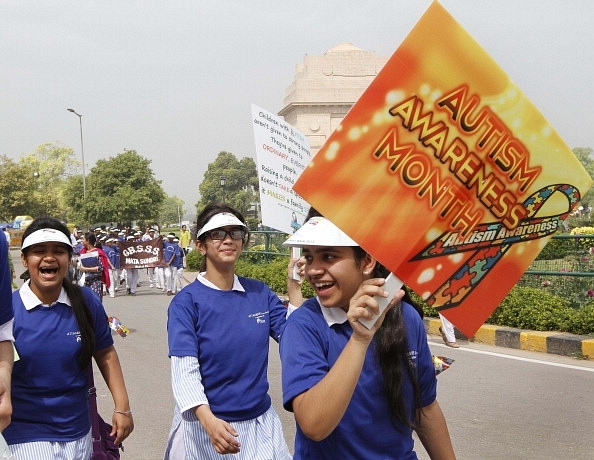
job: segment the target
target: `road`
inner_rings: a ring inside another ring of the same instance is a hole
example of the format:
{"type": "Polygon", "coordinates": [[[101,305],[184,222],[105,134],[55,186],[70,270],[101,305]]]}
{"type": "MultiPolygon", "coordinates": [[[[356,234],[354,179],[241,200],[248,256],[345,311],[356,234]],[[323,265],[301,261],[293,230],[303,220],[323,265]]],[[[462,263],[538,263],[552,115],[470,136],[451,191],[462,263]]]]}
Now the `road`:
{"type": "MultiPolygon", "coordinates": [[[[461,342],[461,349],[446,348],[439,336],[429,337],[433,354],[449,356],[456,360],[450,369],[438,376],[438,399],[445,413],[458,460],[525,459],[593,459],[594,446],[594,361],[579,361],[567,357],[461,342]]],[[[171,298],[156,289],[150,289],[144,282],[134,298],[119,291],[115,298],[103,298],[107,314],[118,316],[131,332],[127,338],[114,337],[124,372],[135,420],[135,430],[125,444],[123,459],[156,460],[162,458],[173,411],[166,337],[166,310],[171,298]]],[[[271,342],[269,377],[273,402],[283,422],[288,443],[292,446],[294,434],[293,416],[281,408],[280,379],[280,366],[276,344],[271,342]]],[[[113,408],[109,394],[100,378],[96,377],[100,412],[108,418],[113,408]]],[[[18,274],[22,270],[17,250],[12,252],[18,274]]],[[[420,460],[429,458],[419,443],[417,449],[420,460]]],[[[146,274],[141,274],[141,280],[146,281],[146,274]]]]}

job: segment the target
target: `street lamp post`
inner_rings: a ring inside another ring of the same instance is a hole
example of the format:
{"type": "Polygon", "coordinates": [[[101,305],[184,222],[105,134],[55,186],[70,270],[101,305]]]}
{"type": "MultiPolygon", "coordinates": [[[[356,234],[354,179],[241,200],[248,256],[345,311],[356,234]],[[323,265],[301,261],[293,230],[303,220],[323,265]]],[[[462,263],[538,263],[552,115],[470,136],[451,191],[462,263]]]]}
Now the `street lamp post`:
{"type": "Polygon", "coordinates": [[[222,200],[224,203],[225,199],[225,193],[226,177],[224,176],[220,176],[220,184],[222,191],[222,200]]]}
{"type": "Polygon", "coordinates": [[[86,201],[86,181],[85,166],[84,151],[83,136],[82,119],[82,115],[77,113],[74,109],[68,107],[68,111],[73,113],[79,117],[80,134],[81,148],[82,167],[83,189],[83,200],[86,201]]]}

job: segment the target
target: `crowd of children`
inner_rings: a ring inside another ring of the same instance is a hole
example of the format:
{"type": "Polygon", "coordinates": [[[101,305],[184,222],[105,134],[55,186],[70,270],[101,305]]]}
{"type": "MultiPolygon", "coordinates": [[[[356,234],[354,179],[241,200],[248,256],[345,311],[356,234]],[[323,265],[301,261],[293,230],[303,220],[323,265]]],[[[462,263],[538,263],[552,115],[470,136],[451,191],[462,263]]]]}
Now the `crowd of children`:
{"type": "Polygon", "coordinates": [[[182,247],[176,234],[172,232],[162,236],[162,262],[155,266],[143,267],[123,266],[121,255],[121,248],[124,243],[144,242],[155,240],[161,236],[159,229],[152,227],[146,227],[145,232],[128,227],[122,228],[100,226],[85,234],[78,228],[73,229],[72,240],[74,250],[70,275],[73,280],[85,284],[81,279],[84,268],[81,268],[79,257],[81,253],[91,250],[89,246],[89,240],[93,240],[92,246],[96,248],[106,256],[103,266],[99,269],[105,273],[101,286],[102,294],[108,294],[112,299],[120,289],[125,290],[126,295],[135,296],[138,287],[145,281],[150,288],[159,289],[167,295],[174,295],[181,290],[184,284],[183,270],[187,248],[182,247]],[[146,281],[140,278],[142,274],[146,274],[146,281]]]}

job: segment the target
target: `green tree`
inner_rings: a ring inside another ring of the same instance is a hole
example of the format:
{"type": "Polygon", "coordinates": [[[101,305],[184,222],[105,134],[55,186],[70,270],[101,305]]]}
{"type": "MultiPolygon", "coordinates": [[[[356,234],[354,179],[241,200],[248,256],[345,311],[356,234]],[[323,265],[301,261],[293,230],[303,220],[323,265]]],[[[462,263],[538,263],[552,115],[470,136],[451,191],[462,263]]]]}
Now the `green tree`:
{"type": "Polygon", "coordinates": [[[64,219],[68,207],[66,202],[61,199],[64,185],[68,177],[76,172],[79,164],[74,157],[72,149],[59,143],[46,143],[39,146],[34,153],[24,155],[17,161],[10,160],[6,156],[0,157],[0,188],[2,195],[0,199],[0,216],[6,220],[11,220],[17,215],[27,214],[36,217],[40,215],[51,215],[64,219]]]}
{"type": "Polygon", "coordinates": [[[58,181],[63,181],[79,172],[80,167],[80,163],[75,156],[73,149],[59,142],[54,143],[45,143],[37,147],[35,152],[22,156],[19,162],[29,166],[40,174],[40,179],[45,178],[49,181],[55,182],[58,181]]]}
{"type": "Polygon", "coordinates": [[[68,222],[73,222],[80,226],[87,222],[86,221],[84,210],[83,187],[82,174],[71,176],[66,179],[62,185],[61,194],[60,193],[61,206],[65,211],[65,216],[64,220],[68,222]]]}
{"type": "Polygon", "coordinates": [[[41,195],[38,191],[36,182],[35,171],[28,166],[16,162],[4,155],[0,156],[0,219],[4,221],[11,221],[18,215],[28,215],[37,216],[41,211],[43,207],[39,200],[41,195]]]}
{"type": "Polygon", "coordinates": [[[142,157],[134,150],[125,150],[124,152],[108,159],[97,160],[96,166],[92,168],[87,178],[87,197],[82,207],[84,223],[147,221],[156,219],[159,214],[165,195],[160,181],[156,179],[150,165],[151,161],[142,157]]]}
{"type": "Polygon", "coordinates": [[[184,201],[179,198],[175,196],[167,196],[162,203],[161,208],[159,215],[159,221],[162,226],[168,226],[174,223],[180,224],[181,217],[185,214],[186,210],[184,208],[184,201]]]}
{"type": "Polygon", "coordinates": [[[197,213],[205,206],[214,201],[224,201],[237,209],[246,216],[252,207],[252,203],[259,201],[258,190],[258,179],[256,165],[252,158],[245,157],[238,161],[235,155],[229,152],[221,151],[214,162],[210,163],[204,175],[204,180],[200,183],[199,188],[201,199],[196,205],[197,213]],[[220,184],[224,177],[224,185],[220,184]]]}
{"type": "MultiPolygon", "coordinates": [[[[593,179],[594,179],[594,159],[592,155],[594,153],[592,148],[588,147],[586,148],[580,147],[572,149],[573,152],[593,179]]],[[[581,198],[581,203],[585,206],[594,204],[594,189],[592,188],[584,194],[581,198]]]]}
{"type": "Polygon", "coordinates": [[[35,152],[21,157],[18,163],[35,172],[35,179],[36,201],[39,205],[38,209],[32,210],[32,215],[36,216],[44,214],[58,217],[65,220],[69,204],[62,199],[63,191],[66,182],[69,178],[77,173],[80,167],[80,162],[76,159],[73,149],[58,142],[53,143],[46,143],[38,146],[35,152]]]}

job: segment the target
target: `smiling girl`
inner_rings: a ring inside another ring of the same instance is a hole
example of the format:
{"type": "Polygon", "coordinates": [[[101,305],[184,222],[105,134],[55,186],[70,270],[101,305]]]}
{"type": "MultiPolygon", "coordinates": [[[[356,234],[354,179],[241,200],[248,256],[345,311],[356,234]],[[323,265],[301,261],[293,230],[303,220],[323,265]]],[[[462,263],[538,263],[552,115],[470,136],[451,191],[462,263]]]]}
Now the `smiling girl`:
{"type": "Polygon", "coordinates": [[[90,289],[73,284],[66,276],[72,256],[72,247],[68,228],[58,220],[50,217],[41,217],[34,220],[22,235],[21,260],[29,275],[29,279],[13,296],[14,324],[14,344],[20,358],[14,365],[12,377],[12,398],[13,408],[12,421],[3,434],[17,460],[52,460],[58,458],[89,459],[92,451],[88,397],[88,370],[94,357],[112,395],[114,406],[112,434],[116,435],[116,443],[122,442],[134,428],[122,372],[101,300],[90,289]]]}
{"type": "Polygon", "coordinates": [[[278,341],[282,333],[288,312],[277,295],[261,281],[235,275],[236,264],[249,238],[249,232],[243,215],[229,205],[214,203],[204,208],[197,220],[198,229],[196,247],[203,257],[200,273],[195,281],[181,290],[173,299],[168,309],[168,335],[171,363],[173,392],[176,403],[174,417],[165,455],[166,460],[206,460],[225,459],[227,454],[235,460],[287,460],[291,458],[283,434],[281,422],[271,403],[267,374],[270,337],[278,341]]]}
{"type": "Polygon", "coordinates": [[[453,459],[454,455],[445,419],[436,398],[436,381],[434,367],[421,317],[405,291],[385,292],[384,285],[387,271],[378,261],[327,219],[317,215],[308,220],[284,245],[301,247],[305,263],[303,270],[306,279],[313,286],[316,296],[308,300],[288,318],[280,347],[282,367],[283,403],[286,409],[294,412],[297,423],[294,459],[383,459],[417,459],[412,434],[414,429],[432,459],[453,459]],[[359,320],[372,318],[372,313],[379,313],[377,297],[393,299],[372,328],[365,327],[359,320]]]}

